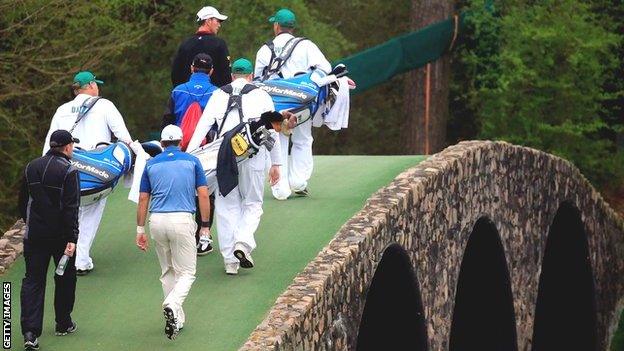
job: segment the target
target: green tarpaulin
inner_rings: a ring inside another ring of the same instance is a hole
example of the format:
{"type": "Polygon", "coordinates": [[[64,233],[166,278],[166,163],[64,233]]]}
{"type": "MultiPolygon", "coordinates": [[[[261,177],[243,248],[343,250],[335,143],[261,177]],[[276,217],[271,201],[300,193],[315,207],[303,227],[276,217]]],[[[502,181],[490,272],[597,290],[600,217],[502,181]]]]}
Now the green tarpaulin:
{"type": "MultiPolygon", "coordinates": [[[[344,63],[349,71],[349,77],[356,81],[357,87],[352,93],[361,92],[384,82],[398,74],[424,66],[426,63],[434,61],[444,54],[449,48],[453,39],[456,27],[454,17],[447,20],[435,23],[417,31],[408,33],[390,40],[382,44],[365,50],[337,61],[333,64],[344,63]]],[[[457,25],[457,35],[462,30],[465,20],[465,14],[458,16],[457,25]]]]}

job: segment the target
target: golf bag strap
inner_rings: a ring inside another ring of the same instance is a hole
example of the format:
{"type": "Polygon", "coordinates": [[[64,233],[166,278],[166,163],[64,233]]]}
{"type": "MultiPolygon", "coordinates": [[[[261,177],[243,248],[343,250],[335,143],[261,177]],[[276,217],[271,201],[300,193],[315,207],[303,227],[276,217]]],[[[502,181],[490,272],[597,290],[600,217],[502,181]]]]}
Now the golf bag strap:
{"type": "Polygon", "coordinates": [[[289,60],[298,44],[305,40],[309,40],[305,37],[293,37],[287,41],[282,50],[279,56],[276,56],[274,50],[274,45],[271,40],[270,44],[265,43],[271,51],[271,59],[269,63],[265,68],[263,74],[262,81],[266,80],[273,74],[279,74],[281,77],[281,69],[285,63],[289,60]]]}
{"type": "Polygon", "coordinates": [[[226,109],[222,119],[222,122],[218,129],[217,134],[217,138],[221,136],[221,133],[226,121],[228,114],[233,110],[231,109],[236,108],[239,116],[239,122],[242,123],[243,122],[242,103],[242,95],[246,94],[258,88],[255,85],[247,84],[241,89],[239,94],[236,94],[231,84],[229,84],[220,88],[229,95],[226,109]]]}
{"type": "Polygon", "coordinates": [[[101,97],[97,96],[92,98],[88,98],[81,104],[77,118],[72,127],[69,131],[70,133],[71,134],[77,125],[86,115],[95,104],[101,97]]]}
{"type": "Polygon", "coordinates": [[[268,71],[275,58],[274,44],[272,40],[269,40],[264,43],[264,45],[266,45],[268,47],[271,53],[271,58],[270,56],[269,64],[264,67],[262,73],[262,77],[264,81],[264,77],[268,75],[266,74],[268,71]]]}

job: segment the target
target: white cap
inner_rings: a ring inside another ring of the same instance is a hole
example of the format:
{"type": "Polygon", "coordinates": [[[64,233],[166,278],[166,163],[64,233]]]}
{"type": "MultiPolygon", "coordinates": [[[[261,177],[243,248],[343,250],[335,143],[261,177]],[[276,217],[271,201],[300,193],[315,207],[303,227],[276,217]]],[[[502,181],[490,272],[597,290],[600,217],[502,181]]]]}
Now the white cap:
{"type": "Polygon", "coordinates": [[[162,130],[161,135],[161,141],[167,141],[182,140],[183,134],[182,130],[178,126],[174,125],[168,125],[162,130]]]}
{"type": "Polygon", "coordinates": [[[227,19],[229,17],[219,13],[217,9],[211,6],[206,6],[199,10],[197,14],[198,20],[199,21],[208,19],[212,18],[216,18],[219,20],[223,21],[227,19]]]}

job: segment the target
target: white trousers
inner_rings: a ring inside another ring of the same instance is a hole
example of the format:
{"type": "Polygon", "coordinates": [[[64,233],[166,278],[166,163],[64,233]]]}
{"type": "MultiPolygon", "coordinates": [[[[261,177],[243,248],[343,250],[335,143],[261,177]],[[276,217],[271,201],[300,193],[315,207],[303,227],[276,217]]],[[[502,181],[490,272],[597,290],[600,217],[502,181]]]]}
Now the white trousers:
{"type": "Polygon", "coordinates": [[[76,249],[76,259],[75,263],[76,269],[86,270],[94,267],[92,258],[90,256],[90,250],[95,238],[106,204],[106,198],[105,198],[86,206],[81,206],[79,209],[79,234],[76,249]]]}
{"type": "Polygon", "coordinates": [[[307,186],[313,170],[313,165],[312,146],[313,142],[312,131],[312,118],[304,123],[294,128],[291,136],[292,146],[290,160],[288,156],[289,138],[280,132],[280,142],[283,164],[281,167],[281,179],[272,189],[273,196],[278,199],[286,199],[294,191],[304,190],[307,186]]]}
{"type": "Polygon", "coordinates": [[[165,299],[162,306],[171,308],[179,323],[184,324],[185,316],[182,306],[195,279],[196,267],[196,252],[195,233],[197,226],[193,214],[182,212],[175,212],[171,213],[152,213],[149,220],[150,235],[156,244],[156,251],[161,269],[160,279],[165,299]]]}
{"type": "Polygon", "coordinates": [[[219,247],[225,263],[239,263],[238,259],[233,255],[234,245],[238,242],[242,242],[251,253],[256,247],[254,233],[258,227],[263,210],[262,209],[264,189],[264,183],[266,176],[266,152],[263,148],[259,153],[252,158],[238,164],[239,176],[239,183],[225,198],[217,191],[215,199],[215,209],[216,223],[218,235],[219,247]]]}

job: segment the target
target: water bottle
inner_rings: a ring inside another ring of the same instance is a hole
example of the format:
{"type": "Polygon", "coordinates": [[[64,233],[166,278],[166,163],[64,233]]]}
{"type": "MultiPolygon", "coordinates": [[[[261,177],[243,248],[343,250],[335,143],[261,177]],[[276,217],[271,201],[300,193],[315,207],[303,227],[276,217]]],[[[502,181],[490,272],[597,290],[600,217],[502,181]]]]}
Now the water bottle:
{"type": "Polygon", "coordinates": [[[67,264],[69,260],[69,256],[64,254],[61,259],[60,259],[57,267],[55,273],[60,276],[62,276],[67,266],[67,264]]]}

